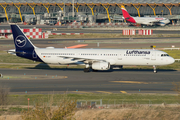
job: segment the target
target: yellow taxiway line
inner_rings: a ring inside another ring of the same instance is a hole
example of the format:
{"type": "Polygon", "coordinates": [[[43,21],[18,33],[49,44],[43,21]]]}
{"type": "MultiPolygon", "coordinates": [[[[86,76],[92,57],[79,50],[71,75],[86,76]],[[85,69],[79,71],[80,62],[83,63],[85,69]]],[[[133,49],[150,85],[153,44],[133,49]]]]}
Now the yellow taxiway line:
{"type": "Polygon", "coordinates": [[[112,94],[112,92],[100,91],[95,91],[98,92],[110,94],[112,94]]]}
{"type": "MultiPolygon", "coordinates": [[[[92,93],[92,92],[80,91],[73,91],[71,92],[81,93],[92,93]]],[[[70,92],[72,91],[68,91],[70,92]]]]}
{"type": "Polygon", "coordinates": [[[122,93],[128,93],[125,91],[119,91],[122,93]]]}
{"type": "Polygon", "coordinates": [[[138,84],[150,84],[148,82],[144,82],[134,81],[110,81],[110,82],[123,83],[138,84]]]}

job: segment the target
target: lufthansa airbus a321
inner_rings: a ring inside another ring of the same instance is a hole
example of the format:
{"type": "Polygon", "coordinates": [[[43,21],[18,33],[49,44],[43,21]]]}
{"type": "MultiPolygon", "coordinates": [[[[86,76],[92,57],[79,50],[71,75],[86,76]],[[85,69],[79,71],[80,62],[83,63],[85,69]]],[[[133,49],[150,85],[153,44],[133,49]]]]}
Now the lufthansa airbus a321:
{"type": "Polygon", "coordinates": [[[155,74],[156,72],[156,66],[167,65],[174,63],[175,60],[171,57],[165,52],[157,50],[145,49],[77,49],[55,48],[51,47],[43,48],[39,48],[33,45],[31,41],[24,34],[17,25],[11,25],[11,27],[13,35],[15,47],[14,54],[20,57],[30,59],[30,60],[43,62],[48,64],[52,63],[53,64],[68,65],[72,64],[85,65],[84,72],[87,72],[97,70],[109,70],[110,68],[117,67],[121,67],[124,65],[136,65],[153,66],[155,74]]]}

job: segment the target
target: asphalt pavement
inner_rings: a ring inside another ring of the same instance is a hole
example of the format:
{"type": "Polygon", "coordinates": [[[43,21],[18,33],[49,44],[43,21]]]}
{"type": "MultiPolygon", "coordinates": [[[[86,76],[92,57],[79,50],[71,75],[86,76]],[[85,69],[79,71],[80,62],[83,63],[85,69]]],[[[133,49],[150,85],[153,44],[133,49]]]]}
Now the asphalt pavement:
{"type": "MultiPolygon", "coordinates": [[[[67,29],[67,26],[58,26],[42,25],[19,25],[19,27],[23,29],[26,28],[41,28],[43,32],[47,31],[51,31],[53,33],[101,33],[118,34],[118,33],[122,34],[123,29],[142,29],[140,28],[132,27],[128,27],[128,26],[120,28],[102,28],[104,29],[98,28],[92,28],[88,29],[90,28],[74,29],[67,29]]],[[[163,27],[158,27],[156,28],[142,28],[143,29],[153,29],[153,34],[179,34],[180,32],[179,27],[169,27],[165,28],[167,27],[161,28],[163,27]]],[[[0,29],[11,29],[10,26],[11,25],[0,25],[0,29]]],[[[138,34],[138,30],[136,30],[136,34],[138,34]]]]}
{"type": "Polygon", "coordinates": [[[0,72],[3,76],[3,78],[0,78],[0,84],[9,88],[11,93],[22,94],[26,92],[34,94],[46,93],[54,91],[57,92],[63,92],[67,91],[70,93],[109,93],[107,94],[114,93],[166,93],[164,94],[177,93],[173,90],[174,84],[173,86],[172,82],[179,82],[180,76],[180,71],[168,70],[158,70],[158,73],[153,73],[153,70],[139,69],[126,69],[118,70],[118,69],[111,71],[104,71],[85,73],[84,74],[83,69],[72,69],[68,68],[60,69],[37,69],[0,69],[0,72]]]}

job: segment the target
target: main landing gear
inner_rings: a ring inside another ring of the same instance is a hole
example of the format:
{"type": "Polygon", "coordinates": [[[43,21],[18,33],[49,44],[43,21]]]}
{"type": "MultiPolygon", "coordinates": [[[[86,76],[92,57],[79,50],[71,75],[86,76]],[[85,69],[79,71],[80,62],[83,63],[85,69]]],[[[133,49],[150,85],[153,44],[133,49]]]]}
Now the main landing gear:
{"type": "Polygon", "coordinates": [[[89,64],[88,63],[84,69],[84,72],[90,72],[91,69],[89,64]]]}
{"type": "Polygon", "coordinates": [[[90,68],[84,68],[84,72],[90,72],[90,68]]]}
{"type": "Polygon", "coordinates": [[[156,68],[155,64],[154,66],[153,64],[154,72],[155,73],[157,73],[156,68]]]}

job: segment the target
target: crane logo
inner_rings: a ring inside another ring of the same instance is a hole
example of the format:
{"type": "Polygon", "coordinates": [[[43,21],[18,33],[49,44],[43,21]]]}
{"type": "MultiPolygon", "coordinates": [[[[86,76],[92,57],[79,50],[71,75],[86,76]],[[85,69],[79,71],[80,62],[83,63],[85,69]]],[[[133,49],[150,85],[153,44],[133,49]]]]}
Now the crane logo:
{"type": "Polygon", "coordinates": [[[19,47],[24,47],[26,44],[26,38],[24,36],[20,35],[18,36],[17,36],[15,40],[15,44],[19,47]]]}

